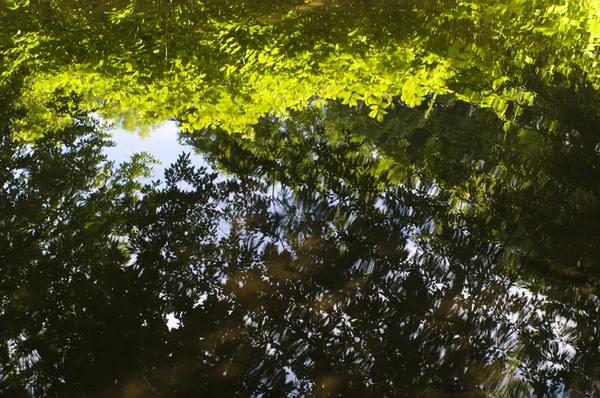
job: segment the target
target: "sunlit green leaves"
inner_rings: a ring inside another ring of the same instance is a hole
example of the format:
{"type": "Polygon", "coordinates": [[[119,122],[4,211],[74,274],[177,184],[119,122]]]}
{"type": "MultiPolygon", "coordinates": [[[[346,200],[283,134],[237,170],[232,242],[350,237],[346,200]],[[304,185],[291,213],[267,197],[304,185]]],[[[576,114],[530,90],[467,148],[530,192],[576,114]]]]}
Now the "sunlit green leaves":
{"type": "MultiPolygon", "coordinates": [[[[366,103],[373,119],[383,121],[391,97],[399,97],[406,106],[417,107],[430,95],[448,95],[492,109],[509,124],[519,110],[532,105],[537,89],[522,77],[523,71],[533,68],[543,84],[551,85],[554,74],[575,75],[600,91],[600,81],[594,49],[600,35],[597,0],[589,0],[576,4],[561,2],[542,8],[525,2],[498,3],[489,1],[461,2],[456,9],[433,1],[428,7],[402,9],[401,18],[389,20],[373,14],[365,17],[344,3],[329,9],[314,2],[309,5],[282,4],[273,10],[262,10],[262,3],[238,5],[225,12],[211,5],[190,0],[162,5],[150,2],[112,2],[93,8],[72,10],[67,6],[54,9],[64,27],[59,28],[43,17],[47,11],[44,5],[22,3],[19,8],[5,11],[8,42],[2,49],[2,79],[18,72],[30,75],[27,97],[40,99],[37,105],[32,104],[31,113],[46,113],[42,99],[56,90],[71,90],[84,98],[82,107],[119,122],[136,113],[136,122],[149,125],[171,118],[181,118],[182,128],[189,130],[220,126],[231,132],[249,131],[259,118],[270,113],[283,117],[290,110],[303,108],[314,102],[338,99],[352,108],[366,103]],[[330,18],[328,31],[321,31],[320,17],[330,18]],[[199,118],[192,123],[185,119],[191,109],[199,118]],[[233,106],[227,101],[234,97],[243,99],[233,106]],[[64,28],[77,33],[70,36],[62,35],[64,28]]],[[[29,134],[38,134],[44,129],[31,126],[29,134]]],[[[31,123],[48,115],[30,118],[31,123]]]]}

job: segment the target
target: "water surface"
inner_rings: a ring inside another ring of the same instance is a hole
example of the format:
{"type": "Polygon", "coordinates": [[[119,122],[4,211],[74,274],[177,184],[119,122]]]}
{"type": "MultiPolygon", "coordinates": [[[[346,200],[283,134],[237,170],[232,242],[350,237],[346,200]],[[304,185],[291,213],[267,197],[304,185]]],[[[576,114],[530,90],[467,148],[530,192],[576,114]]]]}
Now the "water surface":
{"type": "Polygon", "coordinates": [[[0,392],[7,397],[289,397],[597,396],[600,385],[600,268],[600,138],[598,46],[600,42],[600,4],[596,1],[352,1],[118,1],[24,2],[15,0],[0,7],[0,184],[0,392]],[[157,158],[169,152],[151,126],[169,119],[186,151],[201,155],[210,169],[184,153],[162,173],[144,153],[119,166],[108,161],[110,129],[123,127],[148,136],[157,158]]]}

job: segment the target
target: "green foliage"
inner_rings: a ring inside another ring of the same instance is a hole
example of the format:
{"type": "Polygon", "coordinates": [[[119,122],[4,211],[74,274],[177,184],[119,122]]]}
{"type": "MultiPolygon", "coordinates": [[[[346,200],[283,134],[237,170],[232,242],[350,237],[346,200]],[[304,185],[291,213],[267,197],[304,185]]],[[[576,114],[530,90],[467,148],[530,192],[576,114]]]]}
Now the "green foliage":
{"type": "MultiPolygon", "coordinates": [[[[1,246],[0,393],[40,396],[88,395],[121,396],[129,394],[176,396],[335,395],[387,396],[454,393],[517,396],[594,389],[588,380],[600,357],[590,331],[600,326],[594,294],[581,289],[594,280],[598,225],[592,215],[598,210],[598,187],[586,186],[596,155],[578,137],[570,137],[570,146],[536,128],[538,114],[514,121],[523,131],[506,133],[494,111],[439,99],[435,107],[409,107],[398,101],[381,124],[368,115],[370,108],[361,103],[356,110],[336,102],[295,112],[288,119],[261,118],[253,142],[217,129],[185,136],[222,170],[219,174],[192,167],[189,156],[183,155],[165,171],[164,183],[142,184],[135,180],[148,169],[142,156],[116,169],[101,156],[107,137],[86,119],[59,133],[47,133],[32,146],[13,141],[14,110],[0,114],[4,133],[1,182],[8,192],[0,199],[1,246]],[[559,339],[572,344],[582,357],[560,352],[553,343],[559,339]],[[547,319],[569,319],[577,325],[558,328],[547,319]],[[178,329],[166,328],[167,313],[179,321],[178,329]],[[556,222],[539,223],[554,215],[556,222]]],[[[590,122],[594,115],[586,112],[579,119],[590,122]]]]}
{"type": "Polygon", "coordinates": [[[589,85],[597,96],[598,82],[596,51],[600,28],[596,0],[575,3],[556,1],[549,5],[544,2],[459,2],[456,6],[433,1],[422,3],[379,1],[379,8],[341,0],[326,8],[318,2],[304,4],[285,1],[245,3],[232,2],[227,6],[190,0],[129,2],[116,0],[105,2],[69,2],[54,6],[44,3],[24,3],[3,9],[1,14],[4,38],[2,48],[2,82],[19,72],[30,76],[23,100],[30,109],[29,117],[22,119],[24,140],[39,136],[53,116],[43,100],[58,91],[83,97],[82,108],[120,121],[130,129],[143,128],[170,118],[177,118],[183,131],[196,131],[213,126],[252,137],[252,127],[266,113],[284,117],[288,112],[328,100],[341,100],[352,107],[365,102],[372,118],[382,121],[396,96],[409,106],[418,106],[433,94],[452,94],[455,98],[493,109],[508,127],[512,119],[536,100],[539,86],[529,76],[531,68],[542,85],[552,85],[561,76],[589,85]],[[376,9],[387,9],[389,13],[377,14],[376,9]]]}
{"type": "Polygon", "coordinates": [[[0,394],[11,396],[388,396],[593,394],[600,367],[598,288],[600,189],[598,174],[598,2],[536,1],[303,1],[94,1],[70,0],[63,2],[11,1],[0,7],[0,257],[0,394]],[[110,138],[89,112],[117,121],[131,129],[143,129],[169,118],[178,119],[185,140],[203,154],[220,173],[194,168],[185,154],[166,170],[164,182],[141,183],[140,177],[149,176],[152,159],[143,153],[116,168],[102,153],[110,138]],[[166,328],[167,314],[179,320],[179,329],[166,328]],[[562,349],[559,343],[573,346],[575,354],[562,349]]]}

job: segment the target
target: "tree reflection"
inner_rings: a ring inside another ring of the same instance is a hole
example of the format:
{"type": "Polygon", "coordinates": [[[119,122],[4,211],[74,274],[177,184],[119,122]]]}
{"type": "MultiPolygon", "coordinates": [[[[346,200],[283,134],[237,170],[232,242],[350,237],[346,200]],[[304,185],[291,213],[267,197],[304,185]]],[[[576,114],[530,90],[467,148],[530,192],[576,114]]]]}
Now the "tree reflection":
{"type": "MultiPolygon", "coordinates": [[[[165,172],[164,183],[142,184],[136,180],[149,166],[143,155],[118,168],[106,163],[100,151],[108,143],[100,127],[75,112],[76,123],[58,133],[45,135],[31,147],[15,142],[11,93],[5,93],[2,117],[2,253],[2,285],[0,389],[7,396],[327,396],[557,395],[591,394],[599,377],[597,280],[596,276],[597,188],[589,182],[596,177],[597,153],[589,149],[586,135],[564,123],[550,132],[543,127],[543,114],[523,115],[508,132],[494,112],[463,103],[439,100],[432,109],[397,106],[380,125],[368,117],[368,108],[351,109],[334,102],[294,113],[288,119],[262,118],[252,142],[216,129],[183,137],[221,169],[221,175],[193,168],[185,154],[165,172]],[[167,313],[179,320],[178,328],[167,328],[167,313]]],[[[582,111],[580,123],[594,119],[582,111]]]]}
{"type": "MultiPolygon", "coordinates": [[[[582,214],[597,214],[596,192],[588,184],[597,174],[597,155],[584,140],[584,134],[565,124],[550,132],[541,123],[531,125],[531,118],[545,118],[541,113],[515,122],[511,131],[505,132],[494,114],[467,104],[443,102],[427,113],[399,106],[383,125],[372,122],[365,114],[331,103],[326,107],[296,114],[290,121],[266,120],[257,129],[256,141],[250,142],[217,132],[189,135],[187,140],[229,171],[280,181],[293,192],[293,231],[302,231],[298,238],[320,242],[329,234],[305,229],[314,222],[333,228],[319,256],[336,247],[341,254],[331,256],[321,274],[311,269],[310,281],[338,281],[333,286],[323,285],[315,300],[327,299],[326,322],[333,340],[326,350],[344,340],[336,352],[327,351],[330,358],[340,356],[353,365],[327,371],[334,375],[340,394],[359,385],[367,391],[385,395],[446,392],[494,392],[501,395],[560,394],[571,388],[573,394],[592,389],[597,360],[597,272],[593,266],[597,246],[591,236],[598,229],[596,219],[582,214]],[[339,284],[360,281],[361,288],[350,294],[339,284]],[[379,336],[368,333],[378,329],[377,324],[391,329],[379,336]],[[349,372],[354,364],[361,377],[349,372]],[[354,357],[357,345],[364,357],[354,357]],[[363,326],[355,329],[347,325],[355,323],[363,326]]],[[[321,264],[322,258],[307,257],[292,249],[292,258],[303,264],[321,264]]],[[[580,126],[595,116],[582,112],[580,126]]]]}
{"type": "MultiPolygon", "coordinates": [[[[434,96],[448,95],[492,110],[507,124],[541,100],[553,101],[556,92],[569,92],[568,109],[579,103],[598,112],[598,44],[600,40],[599,0],[541,0],[500,2],[487,0],[451,1],[427,0],[316,0],[312,1],[288,0],[248,1],[151,0],[65,1],[60,4],[15,0],[10,0],[0,5],[0,84],[21,73],[27,76],[26,90],[20,100],[27,105],[25,116],[19,117],[21,139],[31,140],[64,123],[44,101],[59,92],[75,92],[83,98],[79,106],[119,121],[133,130],[176,117],[187,132],[216,126],[231,133],[242,132],[250,137],[260,117],[302,109],[315,100],[339,100],[353,107],[365,103],[372,118],[381,121],[398,99],[409,106],[419,106],[434,96]]],[[[550,131],[555,114],[547,114],[550,131]]]]}

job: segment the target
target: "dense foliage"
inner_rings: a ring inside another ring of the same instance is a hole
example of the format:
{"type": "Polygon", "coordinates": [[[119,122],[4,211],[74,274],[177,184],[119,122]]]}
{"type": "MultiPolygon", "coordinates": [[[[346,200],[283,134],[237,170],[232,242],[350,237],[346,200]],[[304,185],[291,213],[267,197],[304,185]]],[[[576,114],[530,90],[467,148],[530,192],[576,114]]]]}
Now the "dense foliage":
{"type": "Polygon", "coordinates": [[[398,96],[408,107],[433,102],[437,95],[446,95],[492,109],[507,123],[537,101],[547,99],[543,88],[579,88],[577,99],[598,110],[598,71],[597,48],[600,36],[597,0],[573,1],[424,1],[384,0],[366,2],[351,0],[301,2],[285,0],[252,2],[179,0],[109,1],[11,1],[0,10],[2,71],[3,80],[28,70],[28,89],[21,100],[31,111],[21,121],[21,138],[28,140],[44,132],[47,124],[69,123],[56,117],[44,102],[51,95],[75,93],[84,97],[82,107],[122,121],[132,130],[174,117],[184,130],[199,130],[209,126],[252,136],[252,126],[265,114],[286,115],[286,111],[336,98],[354,107],[361,102],[370,108],[370,116],[381,121],[398,96]]]}
{"type": "Polygon", "coordinates": [[[448,396],[594,396],[600,385],[600,267],[600,134],[598,64],[600,29],[598,0],[579,1],[293,1],[150,0],[68,1],[10,0],[0,6],[0,395],[10,397],[83,397],[448,396]],[[153,158],[139,153],[120,166],[109,162],[103,150],[110,145],[110,122],[141,130],[166,119],[177,119],[182,141],[204,156],[215,172],[193,166],[185,153],[165,171],[163,181],[149,181],[153,158]]]}
{"type": "Polygon", "coordinates": [[[287,120],[267,118],[257,125],[253,144],[229,134],[209,131],[187,137],[230,177],[192,168],[185,154],[165,172],[165,181],[142,184],[135,181],[147,168],[143,155],[115,169],[100,153],[107,139],[98,125],[74,113],[77,124],[23,147],[14,138],[11,113],[4,112],[2,227],[2,287],[0,389],[7,396],[283,396],[435,396],[444,392],[507,396],[593,392],[599,353],[595,258],[597,221],[582,214],[598,214],[593,191],[582,191],[588,179],[576,180],[577,171],[595,168],[575,140],[568,151],[553,153],[557,142],[540,136],[529,147],[512,141],[492,111],[470,111],[467,103],[436,109],[418,129],[404,122],[419,119],[417,110],[398,106],[385,126],[345,106],[331,102],[326,109],[310,108],[287,120]],[[555,163],[569,157],[573,150],[573,173],[560,174],[555,163]],[[495,150],[487,133],[506,135],[504,150],[495,150]],[[540,163],[536,178],[518,173],[532,160],[540,163]],[[560,212],[555,223],[538,223],[552,213],[560,212]],[[178,328],[167,328],[167,315],[179,320],[178,328]],[[464,158],[464,146],[470,146],[472,158],[464,158]]]}

